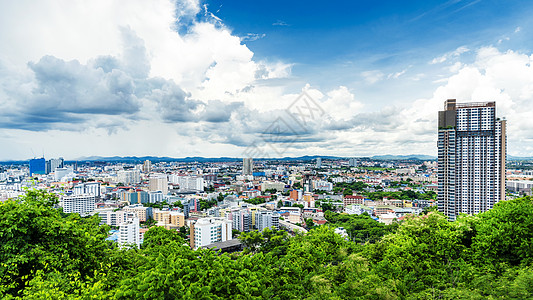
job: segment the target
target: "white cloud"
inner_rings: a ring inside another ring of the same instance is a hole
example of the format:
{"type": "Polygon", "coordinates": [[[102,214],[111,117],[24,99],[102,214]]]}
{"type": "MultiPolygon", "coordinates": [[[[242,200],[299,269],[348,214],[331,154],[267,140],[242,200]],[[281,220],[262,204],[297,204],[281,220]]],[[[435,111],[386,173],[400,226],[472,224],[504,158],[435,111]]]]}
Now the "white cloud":
{"type": "Polygon", "coordinates": [[[437,57],[435,57],[431,62],[430,60],[430,64],[437,64],[442,63],[450,59],[459,57],[460,56],[464,53],[468,52],[471,50],[464,46],[460,46],[462,47],[459,47],[453,51],[444,54],[444,55],[437,57]]]}
{"type": "Polygon", "coordinates": [[[377,70],[372,70],[370,71],[365,71],[361,73],[366,83],[371,84],[373,84],[377,82],[382,80],[385,76],[381,71],[377,70]]]}

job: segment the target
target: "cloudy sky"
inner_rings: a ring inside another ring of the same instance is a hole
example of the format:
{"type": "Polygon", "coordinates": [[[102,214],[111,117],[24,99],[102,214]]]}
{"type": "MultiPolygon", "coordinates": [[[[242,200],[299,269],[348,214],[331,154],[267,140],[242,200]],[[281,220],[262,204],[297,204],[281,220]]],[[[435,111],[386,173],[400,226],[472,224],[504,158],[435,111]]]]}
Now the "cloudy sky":
{"type": "Polygon", "coordinates": [[[87,156],[144,155],[180,157],[193,156],[217,157],[322,155],[363,156],[382,154],[436,154],[436,116],[446,99],[455,97],[459,101],[497,101],[497,115],[508,119],[509,155],[533,156],[533,5],[532,1],[462,0],[438,1],[280,1],[110,0],[18,1],[0,0],[0,160],[25,159],[41,155],[71,159],[87,156]]]}

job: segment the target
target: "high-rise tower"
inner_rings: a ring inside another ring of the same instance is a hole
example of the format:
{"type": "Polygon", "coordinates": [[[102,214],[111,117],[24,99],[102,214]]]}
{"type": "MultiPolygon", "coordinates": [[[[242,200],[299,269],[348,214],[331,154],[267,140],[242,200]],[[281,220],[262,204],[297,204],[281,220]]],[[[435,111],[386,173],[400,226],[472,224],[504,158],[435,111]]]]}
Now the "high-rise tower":
{"type": "Polygon", "coordinates": [[[243,158],[243,175],[252,175],[253,173],[253,159],[251,158],[243,158]]]}
{"type": "Polygon", "coordinates": [[[438,138],[438,209],[450,218],[450,220],[455,220],[459,213],[474,214],[489,210],[499,201],[505,199],[506,130],[506,121],[496,118],[496,106],[494,102],[456,103],[456,99],[448,99],[444,105],[444,111],[439,111],[438,138]]]}

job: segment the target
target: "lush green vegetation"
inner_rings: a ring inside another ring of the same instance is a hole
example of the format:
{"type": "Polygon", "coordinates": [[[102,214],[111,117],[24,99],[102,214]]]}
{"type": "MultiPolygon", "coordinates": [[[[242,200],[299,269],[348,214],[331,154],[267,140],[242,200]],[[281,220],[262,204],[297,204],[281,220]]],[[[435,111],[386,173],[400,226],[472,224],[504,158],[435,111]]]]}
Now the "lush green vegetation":
{"type": "Polygon", "coordinates": [[[352,195],[354,191],[359,192],[363,191],[368,185],[361,181],[354,181],[356,182],[346,183],[342,182],[340,183],[336,183],[333,189],[333,192],[336,193],[343,192],[344,195],[352,195]]]}
{"type": "Polygon", "coordinates": [[[218,204],[218,199],[206,200],[208,199],[199,199],[198,202],[197,206],[200,212],[201,211],[206,210],[215,206],[218,204]]]}
{"type": "Polygon", "coordinates": [[[375,192],[364,192],[363,195],[367,198],[375,201],[379,201],[386,197],[390,199],[411,200],[417,199],[426,200],[436,200],[437,194],[433,191],[429,191],[422,193],[416,192],[412,190],[402,190],[404,191],[390,192],[377,191],[375,192]]]}
{"type": "Polygon", "coordinates": [[[340,227],[345,228],[348,234],[350,240],[359,243],[364,243],[369,242],[373,243],[378,241],[385,235],[396,230],[398,228],[398,224],[387,225],[374,221],[369,215],[365,213],[361,215],[354,215],[335,213],[331,211],[326,211],[324,215],[328,222],[327,225],[333,228],[340,227]]]}
{"type": "MultiPolygon", "coordinates": [[[[0,297],[6,299],[16,298],[51,299],[330,299],[528,299],[533,297],[533,201],[528,197],[498,203],[493,210],[474,216],[465,216],[451,223],[442,214],[431,212],[423,216],[408,219],[389,233],[378,232],[368,243],[346,241],[327,226],[317,226],[307,234],[290,237],[283,231],[267,230],[242,234],[241,239],[248,248],[244,253],[228,255],[202,249],[195,251],[191,250],[179,232],[154,227],[147,232],[141,249],[119,250],[114,243],[105,241],[108,227],[98,225],[97,217],[81,218],[76,215],[66,215],[54,208],[55,198],[43,192],[32,191],[18,201],[11,200],[0,203],[0,297]]],[[[329,220],[348,228],[353,225],[356,237],[358,230],[364,231],[367,217],[354,218],[328,212],[329,220]]],[[[369,230],[378,230],[369,223],[369,230]]]]}
{"type": "Polygon", "coordinates": [[[267,198],[258,197],[254,197],[256,198],[246,199],[244,199],[244,203],[245,202],[256,205],[265,203],[271,200],[267,198]]]}

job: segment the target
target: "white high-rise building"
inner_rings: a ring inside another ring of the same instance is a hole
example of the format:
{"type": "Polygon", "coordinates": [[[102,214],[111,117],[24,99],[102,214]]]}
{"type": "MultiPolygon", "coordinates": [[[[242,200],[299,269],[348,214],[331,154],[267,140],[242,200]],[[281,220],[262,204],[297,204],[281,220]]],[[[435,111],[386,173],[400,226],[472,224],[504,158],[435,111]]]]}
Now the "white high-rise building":
{"type": "Polygon", "coordinates": [[[126,220],[127,213],[128,214],[134,215],[133,213],[129,213],[124,211],[102,211],[104,212],[99,212],[98,214],[100,218],[101,219],[100,224],[106,224],[112,226],[118,226],[126,220]]]}
{"type": "Polygon", "coordinates": [[[243,158],[243,175],[252,175],[253,173],[253,159],[251,158],[243,158]]]}
{"type": "Polygon", "coordinates": [[[148,160],[146,160],[143,164],[143,165],[142,169],[144,173],[150,173],[151,171],[151,162],[148,160]]]}
{"type": "Polygon", "coordinates": [[[275,212],[267,211],[260,211],[262,212],[257,212],[255,215],[255,220],[256,226],[258,231],[262,231],[266,228],[269,228],[274,227],[275,229],[279,229],[279,220],[280,214],[275,212]]]}
{"type": "Polygon", "coordinates": [[[101,184],[98,182],[88,182],[86,183],[81,183],[75,186],[73,190],[73,194],[76,195],[88,194],[96,196],[96,198],[100,198],[101,194],[101,184]]]}
{"type": "Polygon", "coordinates": [[[129,218],[124,222],[120,223],[119,228],[119,232],[118,243],[120,247],[129,247],[133,246],[139,248],[141,244],[140,230],[139,219],[135,217],[129,218]]]}
{"type": "Polygon", "coordinates": [[[204,178],[200,176],[186,176],[174,174],[169,176],[170,181],[174,184],[178,184],[180,188],[180,191],[204,191],[204,178]]]}
{"type": "Polygon", "coordinates": [[[96,209],[96,199],[94,195],[82,194],[83,195],[64,196],[61,201],[61,204],[63,208],[63,212],[68,213],[78,213],[82,216],[86,216],[96,209]]]}
{"type": "Polygon", "coordinates": [[[322,160],[319,156],[316,160],[316,168],[321,168],[322,166],[322,160]]]}
{"type": "Polygon", "coordinates": [[[64,159],[61,157],[57,159],[51,159],[47,161],[46,162],[46,166],[45,173],[48,174],[52,172],[55,172],[56,168],[63,168],[64,166],[64,159]]]}
{"type": "Polygon", "coordinates": [[[140,171],[141,170],[133,169],[131,170],[124,170],[118,171],[117,176],[117,182],[122,183],[125,185],[136,184],[141,182],[140,171]]]}
{"type": "Polygon", "coordinates": [[[196,249],[217,242],[223,242],[232,239],[232,222],[223,218],[216,218],[204,218],[198,219],[195,223],[190,225],[190,244],[191,248],[196,249]]]}
{"type": "Polygon", "coordinates": [[[149,190],[152,191],[161,191],[164,195],[168,194],[168,179],[166,174],[151,174],[149,178],[149,190]]]}
{"type": "Polygon", "coordinates": [[[438,209],[450,218],[450,220],[455,220],[459,213],[474,214],[490,210],[497,202],[505,199],[506,130],[506,121],[496,118],[496,107],[495,102],[465,103],[456,103],[456,99],[450,99],[445,102],[444,111],[439,111],[438,148],[438,209]]]}
{"type": "Polygon", "coordinates": [[[242,232],[247,232],[251,230],[252,228],[252,215],[246,210],[233,210],[226,215],[227,218],[232,221],[232,228],[238,230],[242,232]]]}

